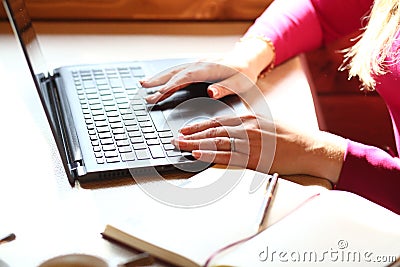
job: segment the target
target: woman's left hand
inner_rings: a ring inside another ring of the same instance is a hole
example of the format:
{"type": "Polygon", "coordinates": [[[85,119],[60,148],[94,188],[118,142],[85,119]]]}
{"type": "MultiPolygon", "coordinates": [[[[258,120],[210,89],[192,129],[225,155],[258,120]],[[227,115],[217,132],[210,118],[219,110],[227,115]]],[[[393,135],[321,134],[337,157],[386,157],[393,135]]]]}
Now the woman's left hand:
{"type": "Polygon", "coordinates": [[[171,142],[181,150],[192,151],[193,156],[201,161],[245,167],[266,173],[278,172],[283,175],[300,174],[305,174],[329,179],[333,182],[336,182],[340,173],[347,142],[341,137],[320,131],[308,132],[299,131],[261,117],[250,115],[239,117],[221,117],[187,126],[181,129],[181,136],[171,142]]]}

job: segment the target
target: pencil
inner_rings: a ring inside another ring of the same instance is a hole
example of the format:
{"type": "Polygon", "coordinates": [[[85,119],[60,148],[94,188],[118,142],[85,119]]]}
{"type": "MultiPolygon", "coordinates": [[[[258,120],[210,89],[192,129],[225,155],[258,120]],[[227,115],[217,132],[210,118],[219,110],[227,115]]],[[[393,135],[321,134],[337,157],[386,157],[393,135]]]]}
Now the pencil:
{"type": "Polygon", "coordinates": [[[259,227],[258,231],[262,231],[267,218],[267,213],[269,209],[271,201],[275,193],[278,179],[278,175],[279,174],[275,173],[269,179],[267,183],[264,199],[261,208],[260,212],[259,227]]]}

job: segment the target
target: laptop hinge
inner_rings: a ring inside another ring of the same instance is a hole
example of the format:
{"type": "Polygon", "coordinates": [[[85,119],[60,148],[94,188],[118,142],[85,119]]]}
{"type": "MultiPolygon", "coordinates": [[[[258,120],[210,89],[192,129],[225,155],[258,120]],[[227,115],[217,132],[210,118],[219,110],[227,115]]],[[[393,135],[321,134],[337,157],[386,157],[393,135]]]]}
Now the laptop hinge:
{"type": "Polygon", "coordinates": [[[74,177],[77,177],[82,176],[86,174],[86,169],[84,165],[83,166],[82,161],[76,161],[70,164],[70,170],[74,177]]]}
{"type": "Polygon", "coordinates": [[[86,169],[84,166],[83,157],[81,152],[77,134],[76,132],[72,115],[65,92],[63,91],[64,87],[61,80],[58,72],[41,79],[41,84],[45,84],[48,97],[50,101],[50,108],[53,118],[52,123],[56,133],[56,142],[66,168],[68,178],[71,185],[75,185],[75,181],[78,177],[86,174],[86,169]]]}

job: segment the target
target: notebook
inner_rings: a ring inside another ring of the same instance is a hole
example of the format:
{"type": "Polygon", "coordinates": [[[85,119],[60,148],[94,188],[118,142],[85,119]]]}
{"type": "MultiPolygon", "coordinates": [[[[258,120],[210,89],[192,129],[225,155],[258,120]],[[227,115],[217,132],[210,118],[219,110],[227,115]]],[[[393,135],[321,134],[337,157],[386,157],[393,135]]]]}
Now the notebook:
{"type": "Polygon", "coordinates": [[[170,67],[190,62],[192,59],[167,59],[127,62],[115,62],[104,64],[92,64],[73,66],[64,66],[53,70],[47,69],[31,20],[25,7],[24,0],[2,0],[16,36],[20,43],[62,159],[70,184],[74,185],[76,181],[83,182],[141,175],[178,170],[189,172],[198,172],[210,166],[191,157],[190,153],[178,151],[170,142],[171,138],[176,135],[179,128],[195,120],[202,120],[225,114],[237,114],[245,112],[246,108],[236,96],[230,96],[220,101],[209,98],[206,91],[208,83],[196,83],[178,92],[171,97],[155,105],[149,106],[143,98],[152,91],[141,87],[138,81],[147,76],[151,76],[170,67]]]}
{"type": "MultiPolygon", "coordinates": [[[[378,205],[352,193],[335,190],[329,190],[320,186],[303,186],[283,179],[279,179],[275,196],[267,216],[267,228],[255,237],[225,250],[220,250],[228,245],[257,233],[258,225],[257,219],[265,192],[261,189],[253,193],[249,193],[249,186],[255,171],[236,168],[225,169],[212,167],[190,178],[188,186],[196,187],[215,177],[219,177],[224,174],[235,176],[237,172],[243,173],[240,183],[224,198],[207,206],[189,209],[176,208],[155,202],[141,210],[135,207],[110,216],[102,234],[106,238],[140,251],[144,251],[175,266],[203,266],[211,256],[210,266],[366,266],[387,266],[399,257],[400,227],[400,216],[378,205]]],[[[127,192],[126,201],[130,199],[127,192]]]]}

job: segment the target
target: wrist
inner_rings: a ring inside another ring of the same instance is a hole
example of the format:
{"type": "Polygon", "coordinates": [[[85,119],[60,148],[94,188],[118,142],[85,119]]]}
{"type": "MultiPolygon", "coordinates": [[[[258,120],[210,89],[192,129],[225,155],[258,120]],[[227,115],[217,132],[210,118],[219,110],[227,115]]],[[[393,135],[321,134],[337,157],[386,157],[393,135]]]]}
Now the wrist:
{"type": "Polygon", "coordinates": [[[271,71],[274,66],[275,60],[275,49],[271,41],[268,40],[268,39],[255,36],[246,36],[242,38],[237,42],[232,52],[234,54],[233,58],[236,57],[240,57],[247,64],[240,70],[253,79],[253,80],[257,80],[258,77],[267,71],[271,71]]]}
{"type": "Polygon", "coordinates": [[[311,175],[327,179],[334,184],[336,184],[339,178],[344,160],[344,156],[347,148],[347,143],[346,139],[336,135],[326,132],[322,131],[318,133],[317,137],[310,150],[310,156],[308,160],[309,170],[311,170],[311,175]]]}
{"type": "Polygon", "coordinates": [[[272,41],[268,38],[261,35],[247,35],[241,38],[239,43],[246,43],[251,44],[255,47],[259,46],[258,55],[254,63],[254,70],[258,73],[258,77],[262,78],[275,67],[276,55],[275,47],[272,41]]]}

